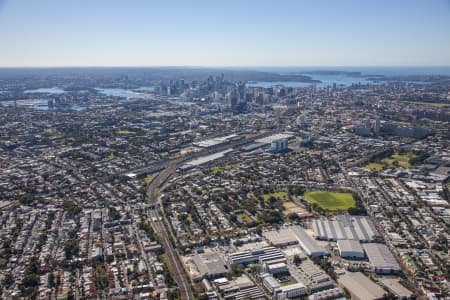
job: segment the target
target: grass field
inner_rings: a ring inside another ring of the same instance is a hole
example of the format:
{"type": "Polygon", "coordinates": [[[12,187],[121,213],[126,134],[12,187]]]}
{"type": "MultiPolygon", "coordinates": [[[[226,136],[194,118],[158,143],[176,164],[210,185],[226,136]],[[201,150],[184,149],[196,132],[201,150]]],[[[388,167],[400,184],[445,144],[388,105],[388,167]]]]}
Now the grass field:
{"type": "Polygon", "coordinates": [[[262,196],[265,202],[268,203],[270,197],[274,197],[278,200],[288,200],[288,193],[285,191],[278,191],[278,192],[267,194],[263,194],[262,196]]]}
{"type": "Polygon", "coordinates": [[[394,165],[397,161],[399,165],[405,168],[407,168],[411,167],[410,160],[415,157],[415,154],[411,153],[410,153],[401,154],[397,152],[390,157],[389,157],[382,160],[390,165],[394,165]]]}
{"type": "Polygon", "coordinates": [[[322,191],[309,191],[304,194],[305,199],[311,203],[316,203],[320,207],[325,210],[330,211],[342,211],[346,210],[350,208],[356,207],[356,203],[351,193],[328,192],[322,191]]]}
{"type": "Polygon", "coordinates": [[[147,184],[151,182],[153,180],[154,176],[155,175],[148,175],[144,180],[145,183],[147,184]]]}
{"type": "Polygon", "coordinates": [[[375,171],[379,171],[383,170],[384,167],[383,164],[379,163],[371,162],[372,163],[368,163],[365,167],[367,169],[373,170],[375,171]]]}
{"type": "Polygon", "coordinates": [[[224,171],[228,171],[234,169],[238,167],[238,165],[230,165],[226,166],[218,167],[213,167],[212,169],[212,173],[215,175],[223,173],[224,171]]]}
{"type": "Polygon", "coordinates": [[[246,223],[250,223],[254,221],[248,216],[244,214],[239,214],[238,216],[242,221],[242,222],[246,223]]]}
{"type": "Polygon", "coordinates": [[[119,135],[135,135],[136,133],[131,131],[125,130],[119,130],[115,132],[119,135]]]}
{"type": "Polygon", "coordinates": [[[305,209],[299,206],[295,203],[291,201],[286,201],[288,202],[284,202],[283,205],[285,209],[282,213],[286,216],[290,214],[294,214],[307,212],[305,209]]]}
{"type": "Polygon", "coordinates": [[[400,167],[405,168],[409,168],[411,167],[410,160],[416,157],[417,156],[413,153],[409,152],[407,153],[401,154],[398,152],[395,153],[389,157],[385,158],[378,162],[371,162],[366,165],[365,168],[368,169],[376,171],[381,171],[381,170],[400,167]]]}
{"type": "Polygon", "coordinates": [[[422,105],[430,106],[438,108],[441,108],[450,107],[450,103],[434,102],[429,102],[411,101],[407,101],[408,103],[422,105]]]}

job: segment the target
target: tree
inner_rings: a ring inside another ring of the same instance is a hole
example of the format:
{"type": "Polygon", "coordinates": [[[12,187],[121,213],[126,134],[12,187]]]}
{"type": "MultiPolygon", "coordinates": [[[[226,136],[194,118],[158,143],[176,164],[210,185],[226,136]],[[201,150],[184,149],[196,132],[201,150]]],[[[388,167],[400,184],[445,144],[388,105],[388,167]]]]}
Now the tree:
{"type": "Polygon", "coordinates": [[[53,273],[54,272],[50,272],[48,275],[48,286],[51,288],[55,286],[55,277],[53,273]]]}
{"type": "Polygon", "coordinates": [[[2,281],[2,285],[6,287],[8,287],[14,282],[14,278],[12,274],[10,273],[6,273],[2,281]]]}

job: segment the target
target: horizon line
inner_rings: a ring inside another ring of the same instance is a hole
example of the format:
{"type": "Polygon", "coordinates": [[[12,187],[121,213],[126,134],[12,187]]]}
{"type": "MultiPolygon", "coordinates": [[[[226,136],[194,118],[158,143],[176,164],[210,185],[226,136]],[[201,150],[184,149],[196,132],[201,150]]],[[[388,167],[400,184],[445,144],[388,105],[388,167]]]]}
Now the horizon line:
{"type": "Polygon", "coordinates": [[[113,66],[101,65],[77,65],[57,66],[59,65],[51,66],[0,66],[0,69],[51,69],[74,68],[195,68],[214,69],[251,68],[450,68],[450,64],[448,65],[266,65],[246,65],[220,66],[198,65],[140,65],[142,66],[134,65],[117,65],[113,66]]]}

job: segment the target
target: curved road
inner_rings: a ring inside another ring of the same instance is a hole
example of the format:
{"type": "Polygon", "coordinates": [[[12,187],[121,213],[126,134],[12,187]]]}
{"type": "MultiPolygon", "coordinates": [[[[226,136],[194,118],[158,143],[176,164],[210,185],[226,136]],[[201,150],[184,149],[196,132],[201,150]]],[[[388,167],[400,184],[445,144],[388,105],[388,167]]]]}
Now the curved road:
{"type": "Polygon", "coordinates": [[[176,251],[173,246],[172,242],[170,241],[168,232],[157,209],[159,202],[159,195],[160,193],[159,188],[176,170],[179,164],[178,159],[177,161],[172,162],[162,171],[157,176],[148,187],[147,194],[148,204],[155,205],[155,209],[149,211],[148,215],[150,223],[162,246],[168,258],[171,269],[171,275],[179,287],[181,299],[194,299],[192,293],[191,286],[188,280],[181,262],[176,251]]]}

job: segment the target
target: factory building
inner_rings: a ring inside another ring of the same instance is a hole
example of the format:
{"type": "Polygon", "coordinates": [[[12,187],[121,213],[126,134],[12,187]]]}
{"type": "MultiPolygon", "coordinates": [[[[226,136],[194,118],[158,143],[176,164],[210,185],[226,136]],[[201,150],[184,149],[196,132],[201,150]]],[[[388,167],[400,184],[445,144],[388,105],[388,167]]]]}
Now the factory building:
{"type": "Polygon", "coordinates": [[[358,259],[363,259],[365,256],[364,251],[359,241],[355,240],[337,240],[337,244],[341,258],[358,259]]]}
{"type": "Polygon", "coordinates": [[[387,246],[383,244],[371,243],[367,244],[363,244],[364,251],[365,251],[374,272],[381,274],[387,274],[396,273],[400,271],[401,269],[398,263],[393,255],[387,246]]]}
{"type": "Polygon", "coordinates": [[[341,286],[347,290],[350,294],[352,300],[375,300],[382,299],[386,293],[382,288],[373,282],[367,277],[363,274],[359,272],[353,273],[347,273],[339,277],[338,281],[341,286]]]}
{"type": "Polygon", "coordinates": [[[298,226],[292,226],[291,229],[296,236],[298,240],[300,245],[308,256],[324,256],[328,255],[328,252],[321,246],[315,240],[309,236],[303,228],[297,225],[298,226]]]}

